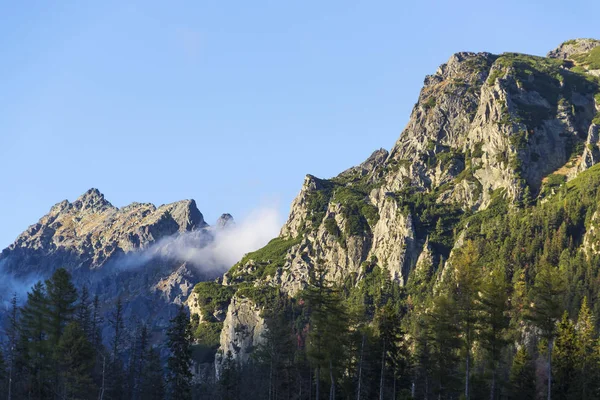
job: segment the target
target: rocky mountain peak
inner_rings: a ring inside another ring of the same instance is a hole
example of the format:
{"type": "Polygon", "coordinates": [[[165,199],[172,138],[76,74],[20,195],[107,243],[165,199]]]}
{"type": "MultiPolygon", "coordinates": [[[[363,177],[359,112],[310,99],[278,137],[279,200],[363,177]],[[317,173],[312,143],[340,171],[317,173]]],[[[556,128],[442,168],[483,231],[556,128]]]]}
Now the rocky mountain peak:
{"type": "Polygon", "coordinates": [[[216,227],[221,229],[224,228],[229,227],[235,224],[234,218],[233,218],[231,214],[227,213],[223,213],[218,219],[216,223],[216,227]]]}
{"type": "Polygon", "coordinates": [[[593,39],[589,38],[582,38],[565,41],[561,44],[555,49],[551,51],[547,54],[547,57],[552,58],[562,59],[563,60],[572,59],[574,55],[582,54],[588,52],[594,48],[600,46],[600,40],[593,39]]]}
{"type": "Polygon", "coordinates": [[[191,199],[189,200],[184,200],[164,205],[158,208],[156,212],[160,215],[166,212],[170,214],[170,215],[179,226],[179,231],[182,232],[194,230],[206,227],[208,224],[206,223],[202,214],[197,207],[195,200],[191,199]]]}
{"type": "Polygon", "coordinates": [[[109,209],[114,208],[110,202],[106,200],[103,194],[99,190],[95,188],[91,188],[75,200],[72,204],[74,208],[81,211],[96,212],[100,212],[109,209]]]}

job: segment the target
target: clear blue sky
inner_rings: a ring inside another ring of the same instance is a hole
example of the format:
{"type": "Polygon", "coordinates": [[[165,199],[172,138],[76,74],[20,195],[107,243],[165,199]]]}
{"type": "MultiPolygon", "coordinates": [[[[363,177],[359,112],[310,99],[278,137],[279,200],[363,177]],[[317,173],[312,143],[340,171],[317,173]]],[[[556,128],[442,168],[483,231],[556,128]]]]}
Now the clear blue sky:
{"type": "Polygon", "coordinates": [[[90,187],[98,187],[114,205],[122,206],[134,201],[160,204],[193,197],[210,223],[225,211],[240,217],[264,202],[278,201],[281,213],[285,215],[307,172],[326,178],[362,161],[376,148],[390,148],[398,137],[415,102],[425,74],[430,74],[454,52],[466,50],[498,52],[513,51],[542,55],[569,38],[600,36],[597,20],[600,10],[600,1],[515,1],[493,2],[469,1],[297,1],[293,0],[253,1],[118,1],[78,2],[4,2],[0,8],[0,248],[5,247],[61,199],[73,200],[90,187]]]}

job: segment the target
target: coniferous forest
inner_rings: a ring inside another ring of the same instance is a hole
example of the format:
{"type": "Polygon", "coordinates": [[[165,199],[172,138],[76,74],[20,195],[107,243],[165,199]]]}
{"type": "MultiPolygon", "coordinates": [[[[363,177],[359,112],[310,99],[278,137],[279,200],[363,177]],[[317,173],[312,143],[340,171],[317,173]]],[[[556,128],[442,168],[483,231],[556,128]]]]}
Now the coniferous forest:
{"type": "Polygon", "coordinates": [[[350,276],[340,285],[326,280],[323,268],[314,268],[307,287],[291,298],[273,287],[244,288],[237,295],[251,297],[261,308],[268,328],[246,364],[237,363],[229,354],[221,354],[223,361],[217,378],[195,379],[199,358],[208,356],[197,318],[191,318],[182,306],[172,319],[164,342],[156,343],[145,325],[129,326],[123,315],[121,301],[117,301],[109,315],[110,334],[104,339],[100,331],[100,307],[97,296],[91,296],[86,287],[75,288],[66,269],[57,269],[50,279],[33,286],[20,307],[15,296],[6,317],[0,373],[2,392],[10,399],[458,399],[462,398],[483,399],[600,399],[600,344],[598,337],[599,259],[580,250],[582,228],[600,194],[595,168],[542,204],[511,204],[499,198],[486,210],[470,217],[464,242],[452,257],[450,267],[440,269],[430,265],[413,270],[405,287],[395,284],[375,259],[363,265],[363,279],[350,276]]]}

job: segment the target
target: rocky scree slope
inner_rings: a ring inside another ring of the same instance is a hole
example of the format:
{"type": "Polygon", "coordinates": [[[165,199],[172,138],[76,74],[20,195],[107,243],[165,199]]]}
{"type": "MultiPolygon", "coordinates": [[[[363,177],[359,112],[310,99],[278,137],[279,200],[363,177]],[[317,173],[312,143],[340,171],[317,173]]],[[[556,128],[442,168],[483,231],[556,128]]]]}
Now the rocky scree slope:
{"type": "MultiPolygon", "coordinates": [[[[70,272],[77,287],[87,286],[92,297],[97,293],[106,314],[113,311],[117,298],[122,298],[124,317],[129,323],[146,322],[160,337],[178,305],[187,299],[194,285],[199,281],[215,278],[219,270],[205,270],[181,258],[178,248],[202,248],[213,240],[213,229],[208,226],[193,200],[185,200],[157,207],[147,203],[134,203],[121,208],[114,207],[97,189],[91,189],[71,203],[65,200],[52,207],[50,212],[20,235],[12,245],[2,251],[0,255],[0,269],[4,275],[10,276],[12,283],[28,285],[38,280],[47,278],[58,268],[63,267],[70,272]]],[[[222,229],[232,222],[232,217],[225,213],[217,223],[215,229],[222,229]]],[[[11,296],[13,288],[9,287],[4,290],[5,296],[11,296]]],[[[105,339],[110,335],[109,330],[105,328],[105,339]]]]}
{"type": "Polygon", "coordinates": [[[598,139],[600,124],[600,41],[589,39],[567,41],[544,57],[513,53],[500,54],[460,52],[455,54],[432,75],[427,77],[406,127],[391,150],[377,150],[361,165],[348,169],[332,179],[320,179],[308,174],[299,194],[293,202],[289,217],[278,236],[262,249],[247,255],[224,275],[223,280],[208,290],[201,282],[188,301],[193,313],[211,317],[203,324],[221,332],[210,336],[213,348],[218,349],[217,369],[223,354],[230,350],[234,358],[244,360],[249,349],[257,344],[250,337],[257,337],[255,328],[264,330],[264,321],[260,319],[260,305],[272,288],[280,289],[292,296],[306,286],[311,269],[321,264],[330,279],[339,282],[361,280],[370,265],[382,266],[399,285],[405,285],[412,271],[429,266],[444,267],[456,247],[460,245],[465,219],[484,210],[499,198],[517,205],[533,198],[543,201],[559,186],[595,164],[600,157],[598,139]],[[226,323],[250,308],[254,326],[230,326],[226,323]],[[253,301],[259,308],[251,308],[242,299],[253,301]]]}

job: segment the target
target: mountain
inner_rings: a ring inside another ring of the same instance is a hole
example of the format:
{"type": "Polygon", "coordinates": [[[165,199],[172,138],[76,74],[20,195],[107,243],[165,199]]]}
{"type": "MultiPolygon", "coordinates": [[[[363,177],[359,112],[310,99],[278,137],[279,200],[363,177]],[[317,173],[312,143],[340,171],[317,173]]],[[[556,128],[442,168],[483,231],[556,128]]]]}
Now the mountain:
{"type": "MultiPolygon", "coordinates": [[[[213,229],[206,223],[194,200],[185,200],[157,207],[147,203],[134,203],[121,208],[114,207],[97,189],[91,189],[72,202],[65,200],[53,206],[48,213],[19,236],[16,241],[0,253],[0,270],[5,277],[4,301],[8,300],[13,290],[28,289],[35,281],[46,279],[58,268],[64,268],[71,274],[78,289],[87,286],[92,296],[98,295],[105,314],[105,339],[110,337],[110,330],[106,329],[108,317],[119,297],[124,306],[124,316],[132,323],[145,321],[160,337],[179,304],[186,300],[194,285],[200,281],[214,278],[220,274],[225,266],[208,265],[191,256],[193,250],[200,251],[213,241],[216,232],[234,221],[230,214],[224,214],[213,229]]],[[[23,291],[18,294],[22,301],[26,297],[23,291]]]]}
{"type": "Polygon", "coordinates": [[[557,398],[591,398],[600,388],[595,377],[600,375],[597,346],[600,310],[600,142],[600,41],[592,39],[569,40],[542,57],[516,53],[456,53],[425,81],[408,123],[391,150],[377,149],[363,163],[326,180],[308,174],[279,235],[262,248],[245,255],[220,277],[223,266],[204,253],[220,232],[235,226],[231,216],[224,213],[213,228],[207,225],[192,199],[161,206],[137,203],[118,209],[94,188],[73,202],[60,202],[0,254],[0,268],[13,288],[44,277],[63,266],[70,272],[76,285],[100,296],[107,317],[120,297],[125,305],[125,318],[131,326],[136,320],[149,321],[155,338],[163,335],[176,304],[188,305],[194,339],[190,350],[185,314],[180,313],[171,331],[181,334],[170,344],[181,352],[169,365],[185,365],[186,392],[189,355],[193,354],[198,396],[206,398],[282,398],[298,392],[298,398],[318,398],[321,385],[329,389],[329,398],[385,398],[532,398],[555,394],[557,398]]]}
{"type": "MultiPolygon", "coordinates": [[[[562,244],[573,254],[595,254],[599,247],[594,222],[598,220],[595,202],[583,199],[594,198],[600,177],[595,166],[600,156],[600,40],[576,39],[564,43],[544,57],[515,53],[500,54],[460,52],[455,54],[432,75],[427,76],[406,128],[390,151],[378,149],[363,163],[327,180],[307,175],[280,235],[263,248],[247,255],[225,274],[221,283],[200,283],[188,300],[191,313],[201,315],[198,336],[216,351],[217,371],[222,367],[228,353],[243,363],[260,342],[267,325],[263,316],[266,296],[276,290],[293,298],[306,287],[315,268],[323,268],[328,280],[355,288],[366,282],[375,267],[388,273],[392,282],[411,291],[419,275],[439,283],[449,271],[449,266],[467,240],[474,240],[485,247],[486,223],[501,225],[510,223],[505,218],[522,218],[549,212],[548,208],[569,201],[588,217],[564,221],[569,236],[562,244]],[[220,336],[205,337],[208,330],[221,330],[220,336]]],[[[511,236],[504,230],[504,236],[494,238],[499,243],[511,236]]],[[[535,243],[534,222],[529,243],[535,243]]],[[[548,251],[543,242],[537,252],[548,251]]],[[[539,256],[532,256],[531,262],[539,262],[539,256]]]]}

